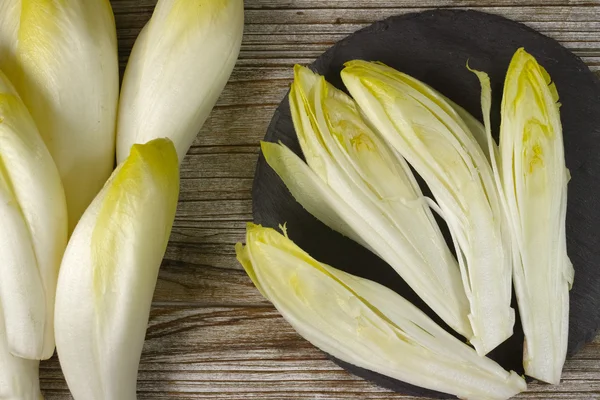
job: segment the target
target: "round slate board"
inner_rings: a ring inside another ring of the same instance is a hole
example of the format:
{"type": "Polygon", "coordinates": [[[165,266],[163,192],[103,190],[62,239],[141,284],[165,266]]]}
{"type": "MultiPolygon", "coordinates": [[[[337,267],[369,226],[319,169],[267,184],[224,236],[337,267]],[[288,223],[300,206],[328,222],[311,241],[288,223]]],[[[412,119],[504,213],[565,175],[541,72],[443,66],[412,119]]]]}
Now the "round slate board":
{"type": "MultiPolygon", "coordinates": [[[[494,131],[498,132],[501,96],[504,78],[510,59],[517,48],[524,47],[547,69],[557,86],[562,104],[561,110],[567,166],[571,173],[568,194],[567,232],[568,252],[575,268],[575,280],[571,295],[569,354],[574,354],[583,344],[592,340],[600,326],[600,220],[600,83],[581,60],[555,41],[523,25],[498,16],[473,11],[435,10],[387,18],[359,31],[340,41],[317,59],[310,67],[340,89],[344,89],[339,74],[345,62],[354,59],[379,61],[422,80],[453,100],[481,120],[479,81],[465,67],[468,60],[471,67],[488,72],[491,78],[494,104],[492,115],[494,131]]],[[[331,230],[309,214],[296,202],[278,177],[270,168],[261,155],[258,162],[253,189],[253,211],[255,222],[276,228],[280,223],[287,222],[291,239],[318,260],[353,274],[379,282],[407,298],[442,325],[447,328],[386,263],[359,245],[331,230]]],[[[286,96],[275,112],[265,137],[265,141],[282,142],[301,156],[301,151],[294,131],[286,96]]],[[[443,398],[448,396],[407,384],[358,367],[334,360],[343,367],[357,375],[373,381],[380,385],[406,394],[443,398]]],[[[513,336],[489,355],[506,368],[522,373],[521,363],[523,334],[518,322],[513,336]]],[[[423,184],[424,193],[431,193],[423,184]]]]}

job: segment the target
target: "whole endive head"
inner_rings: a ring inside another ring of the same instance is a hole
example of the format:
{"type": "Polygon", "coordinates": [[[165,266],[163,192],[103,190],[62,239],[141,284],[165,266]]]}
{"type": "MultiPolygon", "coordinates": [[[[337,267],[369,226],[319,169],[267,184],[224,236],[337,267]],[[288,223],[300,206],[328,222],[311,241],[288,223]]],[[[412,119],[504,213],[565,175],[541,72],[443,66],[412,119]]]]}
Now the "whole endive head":
{"type": "Polygon", "coordinates": [[[180,160],[182,160],[215,104],[231,73],[238,56],[242,38],[244,19],[243,0],[159,0],[151,18],[140,34],[132,50],[124,76],[119,107],[117,143],[117,158],[120,162],[128,155],[130,147],[136,143],[143,143],[154,138],[166,136],[174,142],[180,160]]]}
{"type": "Polygon", "coordinates": [[[478,356],[474,350],[449,334],[413,305],[391,290],[374,282],[348,274],[315,260],[285,236],[269,228],[247,224],[246,245],[236,244],[237,257],[256,286],[298,333],[320,349],[343,361],[419,386],[456,395],[460,398],[478,400],[507,399],[526,388],[525,381],[515,373],[506,371],[492,360],[478,356]]]}
{"type": "Polygon", "coordinates": [[[2,3],[7,13],[0,16],[0,66],[12,81],[32,115],[48,148],[58,167],[65,189],[68,204],[70,229],[74,227],[81,215],[100,189],[114,168],[115,130],[119,83],[116,32],[113,14],[108,0],[9,0],[2,3]]]}
{"type": "Polygon", "coordinates": [[[151,303],[160,265],[165,252],[176,210],[179,185],[178,159],[172,141],[163,138],[154,140],[142,145],[134,145],[128,158],[118,166],[104,187],[86,211],[70,239],[62,264],[57,291],[56,314],[56,340],[60,363],[70,389],[75,399],[97,400],[108,399],[135,399],[137,374],[151,303]]]}
{"type": "Polygon", "coordinates": [[[53,315],[55,290],[61,258],[67,242],[67,214],[64,194],[57,168],[44,144],[28,111],[8,79],[0,71],[0,277],[0,302],[4,309],[3,316],[8,347],[14,355],[31,359],[47,359],[54,353],[53,315]]]}

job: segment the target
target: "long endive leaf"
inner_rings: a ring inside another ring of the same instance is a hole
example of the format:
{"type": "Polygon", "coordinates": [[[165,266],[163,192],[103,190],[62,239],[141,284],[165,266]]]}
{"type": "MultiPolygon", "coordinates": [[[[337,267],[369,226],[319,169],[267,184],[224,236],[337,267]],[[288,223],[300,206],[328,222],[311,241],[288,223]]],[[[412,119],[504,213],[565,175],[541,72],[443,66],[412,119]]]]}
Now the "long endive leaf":
{"type": "Polygon", "coordinates": [[[317,347],[343,361],[419,386],[456,395],[460,398],[478,400],[506,399],[526,389],[525,381],[513,372],[508,372],[491,360],[480,356],[471,348],[447,333],[413,305],[391,290],[374,282],[351,275],[316,261],[286,237],[271,229],[249,224],[247,228],[246,247],[238,242],[236,249],[238,259],[261,292],[278,310],[297,332],[317,347]]]}
{"type": "Polygon", "coordinates": [[[231,73],[238,56],[241,43],[244,23],[244,0],[159,0],[151,18],[137,39],[129,59],[123,82],[119,109],[117,143],[117,157],[119,162],[128,156],[131,145],[166,136],[174,142],[180,159],[182,160],[215,104],[231,73]]]}
{"type": "Polygon", "coordinates": [[[85,213],[70,239],[61,267],[57,292],[56,311],[56,342],[61,366],[75,400],[127,400],[136,398],[136,378],[154,290],[160,265],[166,248],[176,210],[179,185],[178,158],[172,142],[167,139],[156,139],[144,145],[134,145],[129,156],[117,169],[85,213]]]}
{"type": "Polygon", "coordinates": [[[474,332],[472,343],[481,355],[489,352],[511,335],[514,322],[514,310],[510,307],[512,263],[511,244],[508,227],[492,169],[485,154],[465,122],[451,105],[440,95],[428,86],[409,76],[381,64],[362,61],[350,61],[342,72],[343,81],[350,92],[370,121],[396,150],[403,155],[423,178],[431,189],[456,241],[465,288],[470,304],[469,318],[474,332]]]}
{"type": "Polygon", "coordinates": [[[81,215],[105,182],[114,168],[115,146],[115,130],[119,83],[116,30],[109,0],[8,0],[2,5],[8,12],[0,16],[0,65],[15,86],[32,115],[57,166],[64,185],[68,207],[70,231],[74,227],[81,215]]]}
{"type": "Polygon", "coordinates": [[[526,374],[549,383],[559,384],[567,349],[569,310],[569,291],[573,282],[574,270],[567,254],[565,225],[567,201],[568,170],[566,169],[557,90],[550,77],[534,58],[523,49],[519,49],[514,55],[506,76],[501,110],[500,147],[503,189],[505,193],[509,218],[512,224],[516,255],[515,260],[514,279],[520,314],[525,335],[524,354],[524,365],[526,374]]]}
{"type": "Polygon", "coordinates": [[[54,351],[54,335],[53,314],[56,284],[61,258],[67,242],[67,213],[64,193],[57,169],[39,134],[35,124],[25,106],[7,78],[0,71],[0,282],[0,303],[4,309],[3,316],[8,347],[15,356],[37,360],[51,357],[54,351]]]}

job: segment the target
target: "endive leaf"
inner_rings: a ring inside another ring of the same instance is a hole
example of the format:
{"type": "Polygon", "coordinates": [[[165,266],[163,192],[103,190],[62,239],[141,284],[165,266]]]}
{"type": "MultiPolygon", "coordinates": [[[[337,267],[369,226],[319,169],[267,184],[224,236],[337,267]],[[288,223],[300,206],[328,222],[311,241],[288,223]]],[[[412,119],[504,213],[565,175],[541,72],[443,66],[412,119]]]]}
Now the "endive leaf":
{"type": "Polygon", "coordinates": [[[537,62],[534,57],[521,48],[514,55],[506,75],[501,111],[500,146],[503,186],[508,206],[508,216],[512,224],[516,252],[514,274],[515,287],[525,337],[524,352],[524,365],[526,374],[549,383],[559,383],[567,349],[569,305],[569,290],[572,284],[574,271],[566,251],[565,221],[566,217],[568,171],[565,165],[563,141],[557,90],[546,71],[537,62]]]}
{"type": "Polygon", "coordinates": [[[12,81],[32,115],[48,148],[56,163],[65,188],[71,231],[83,212],[101,188],[114,167],[115,129],[119,82],[116,33],[112,11],[108,0],[8,0],[6,6],[12,12],[0,18],[0,66],[12,81]]]}
{"type": "MultiPolygon", "coordinates": [[[[500,184],[499,158],[499,148],[492,136],[490,115],[491,111],[492,99],[491,85],[489,77],[485,72],[480,71],[470,68],[467,64],[467,69],[475,74],[480,82],[481,88],[481,104],[484,123],[483,135],[480,134],[481,130],[474,126],[469,128],[480,145],[481,149],[485,152],[492,169],[494,175],[501,199],[501,202],[505,207],[504,202],[503,191],[500,184]]],[[[466,121],[462,115],[460,116],[466,121]]]]}
{"type": "Polygon", "coordinates": [[[266,161],[281,178],[292,195],[306,210],[326,225],[344,235],[370,249],[368,244],[361,237],[368,235],[377,235],[376,231],[365,225],[362,231],[355,228],[361,226],[360,216],[353,211],[313,170],[285,145],[266,142],[261,142],[261,149],[266,161]]]}
{"type": "Polygon", "coordinates": [[[362,61],[350,61],[342,72],[342,80],[369,120],[395,149],[405,157],[430,187],[455,239],[465,287],[470,304],[469,318],[475,335],[471,342],[481,355],[486,354],[513,334],[514,310],[510,307],[511,295],[512,256],[509,231],[493,172],[484,152],[466,124],[456,111],[443,97],[426,85],[407,75],[381,64],[362,61]]]}
{"type": "Polygon", "coordinates": [[[467,317],[469,310],[458,265],[450,252],[413,175],[405,161],[374,133],[363,120],[357,106],[352,99],[306,68],[295,66],[295,78],[290,94],[290,105],[295,128],[309,168],[286,148],[263,144],[263,151],[267,161],[281,177],[296,199],[310,212],[332,228],[369,248],[390,264],[427,304],[450,326],[469,339],[473,335],[467,317]]]}
{"type": "Polygon", "coordinates": [[[120,163],[127,156],[132,145],[160,137],[168,137],[174,142],[180,160],[182,160],[215,104],[231,73],[238,56],[242,38],[244,19],[243,0],[159,0],[151,18],[138,37],[132,50],[124,76],[119,109],[117,143],[117,158],[120,163]]]}
{"type": "Polygon", "coordinates": [[[53,315],[56,283],[61,259],[67,240],[67,212],[64,194],[57,168],[44,144],[30,115],[8,79],[0,71],[0,222],[0,294],[0,302],[4,309],[4,318],[8,347],[14,355],[31,359],[47,359],[54,353],[54,340],[53,315]]]}
{"type": "Polygon", "coordinates": [[[39,386],[39,379],[38,375],[39,361],[19,358],[12,355],[8,346],[6,332],[2,312],[2,308],[0,305],[0,400],[39,400],[43,399],[39,386]]]}
{"type": "Polygon", "coordinates": [[[269,228],[248,224],[245,247],[240,242],[235,246],[238,259],[261,291],[296,331],[318,348],[343,361],[425,388],[453,394],[463,399],[483,400],[506,399],[526,389],[525,381],[515,373],[506,371],[490,359],[478,356],[474,350],[446,332],[413,305],[391,290],[374,282],[351,275],[316,261],[286,237],[269,228]]]}
{"type": "Polygon", "coordinates": [[[129,157],[119,166],[83,216],[70,239],[61,267],[57,292],[56,313],[56,342],[62,369],[74,398],[88,400],[120,400],[135,399],[137,373],[154,290],[160,265],[166,248],[176,209],[179,185],[178,159],[172,142],[167,139],[156,139],[146,144],[133,146],[129,157]]]}

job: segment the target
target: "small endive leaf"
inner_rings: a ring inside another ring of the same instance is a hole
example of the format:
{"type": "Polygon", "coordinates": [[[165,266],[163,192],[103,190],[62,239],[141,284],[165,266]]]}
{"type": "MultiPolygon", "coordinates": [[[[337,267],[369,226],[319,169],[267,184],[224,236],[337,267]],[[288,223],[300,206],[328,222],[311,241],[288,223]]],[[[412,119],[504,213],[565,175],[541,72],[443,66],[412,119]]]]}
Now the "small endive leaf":
{"type": "Polygon", "coordinates": [[[382,64],[356,60],[347,63],[342,73],[344,83],[369,120],[395,149],[406,158],[429,186],[434,196],[455,240],[465,289],[470,305],[469,319],[475,335],[471,341],[480,355],[486,354],[512,335],[515,316],[511,306],[512,245],[509,234],[510,229],[504,213],[502,197],[498,190],[494,173],[487,158],[494,160],[493,141],[482,138],[478,141],[465,121],[461,118],[460,113],[432,88],[409,76],[382,64]],[[489,154],[478,145],[487,141],[489,154]]]}
{"type": "Polygon", "coordinates": [[[136,143],[144,143],[157,137],[168,137],[174,142],[180,160],[182,160],[215,104],[231,73],[238,56],[242,38],[244,19],[244,0],[159,0],[151,18],[138,37],[132,50],[124,76],[119,107],[117,137],[117,161],[121,161],[128,155],[130,147],[136,143]]]}
{"type": "Polygon", "coordinates": [[[118,166],[104,187],[83,215],[70,240],[62,262],[57,291],[56,312],[56,343],[61,366],[75,400],[120,400],[135,399],[137,373],[150,311],[151,302],[161,262],[165,252],[176,210],[179,186],[179,174],[177,154],[171,141],[163,138],[154,140],[142,145],[134,145],[128,158],[118,166]]]}
{"type": "Polygon", "coordinates": [[[61,258],[67,242],[67,213],[64,193],[57,169],[27,109],[6,77],[0,71],[0,222],[0,294],[0,302],[4,309],[4,318],[8,347],[14,355],[31,359],[48,359],[54,352],[53,312],[56,284],[61,258]]]}
{"type": "Polygon", "coordinates": [[[74,227],[79,218],[110,175],[114,166],[116,116],[119,85],[116,32],[113,14],[108,0],[9,0],[11,15],[0,17],[0,56],[0,67],[14,84],[32,116],[57,166],[64,185],[68,206],[70,231],[74,227]]]}
{"type": "Polygon", "coordinates": [[[19,358],[12,355],[8,346],[1,304],[0,307],[0,400],[39,400],[43,399],[39,386],[39,361],[19,358]]]}
{"type": "Polygon", "coordinates": [[[264,295],[300,335],[322,350],[343,361],[418,386],[455,395],[462,399],[481,400],[505,400],[526,389],[525,381],[515,373],[506,371],[492,360],[478,355],[474,350],[445,331],[412,304],[391,290],[374,282],[351,275],[316,261],[286,237],[269,228],[247,224],[246,247],[238,242],[236,249],[238,259],[264,295]]]}
{"type": "Polygon", "coordinates": [[[514,282],[525,337],[524,350],[524,365],[526,375],[554,384],[559,383],[567,349],[569,313],[569,291],[573,281],[574,270],[567,254],[565,223],[566,216],[568,172],[566,168],[557,90],[549,75],[534,57],[521,48],[513,56],[506,75],[501,110],[500,147],[503,188],[505,193],[509,218],[512,224],[515,252],[514,282]]]}

